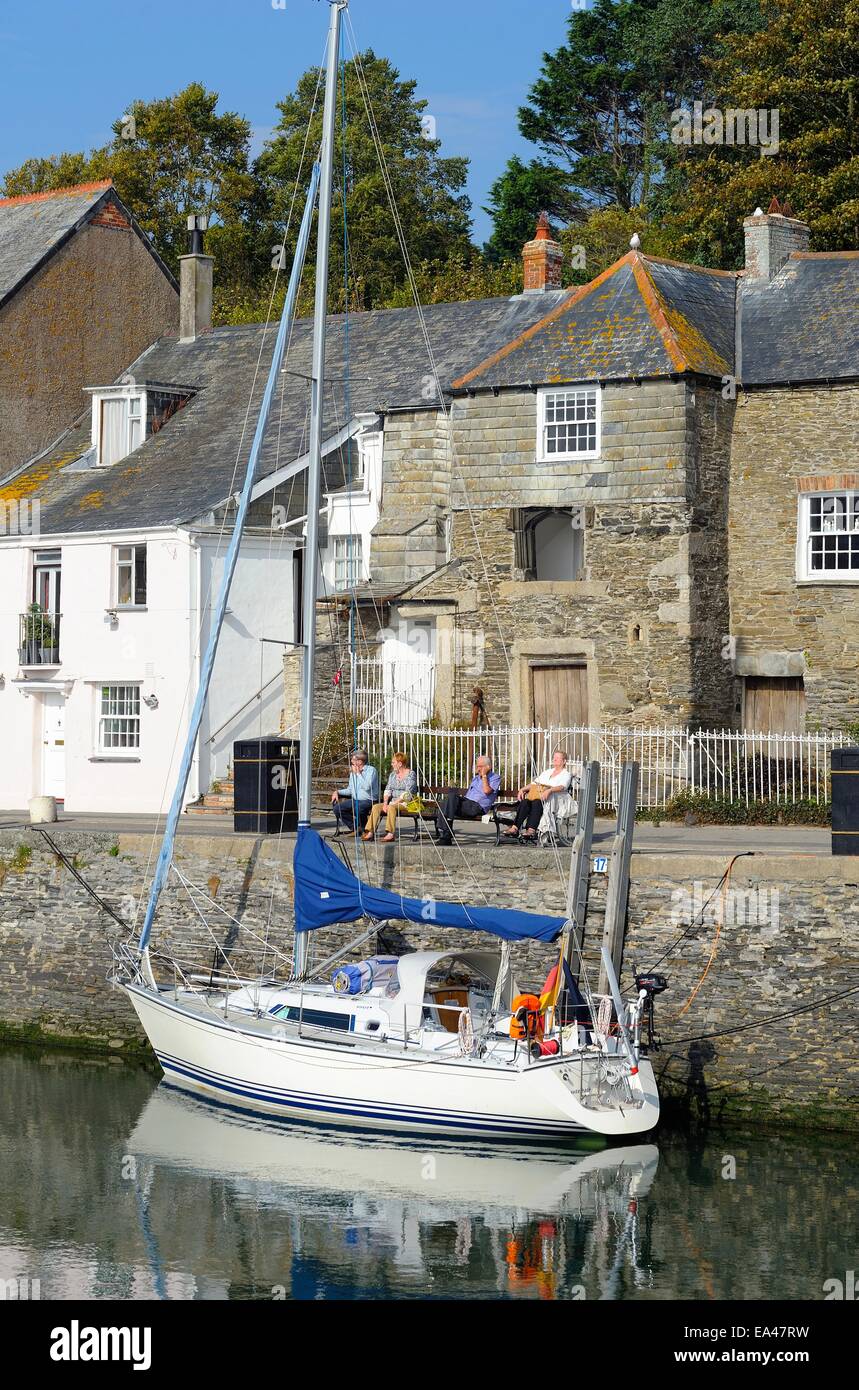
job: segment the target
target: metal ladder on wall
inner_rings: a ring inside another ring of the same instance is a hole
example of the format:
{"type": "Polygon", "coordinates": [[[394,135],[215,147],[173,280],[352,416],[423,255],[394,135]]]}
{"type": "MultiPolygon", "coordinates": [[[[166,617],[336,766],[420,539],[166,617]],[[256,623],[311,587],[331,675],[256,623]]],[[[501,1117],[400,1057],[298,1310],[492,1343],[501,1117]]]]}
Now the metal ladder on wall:
{"type": "MultiPolygon", "coordinates": [[[[620,975],[629,892],[630,862],[635,822],[640,765],[636,762],[624,762],[621,768],[616,829],[609,852],[607,869],[608,881],[602,944],[610,959],[616,976],[620,975]]],[[[579,795],[567,896],[567,916],[574,924],[570,937],[567,960],[578,984],[578,963],[581,958],[590,874],[595,813],[600,767],[598,762],[590,761],[585,764],[579,795]]],[[[609,990],[608,972],[601,964],[597,993],[604,994],[609,990]]]]}

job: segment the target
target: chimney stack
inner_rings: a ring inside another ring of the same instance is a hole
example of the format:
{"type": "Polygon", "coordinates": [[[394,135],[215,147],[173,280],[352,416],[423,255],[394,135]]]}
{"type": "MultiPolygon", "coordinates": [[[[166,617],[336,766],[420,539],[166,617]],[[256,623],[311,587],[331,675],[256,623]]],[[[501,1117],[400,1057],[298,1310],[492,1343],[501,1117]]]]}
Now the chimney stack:
{"type": "Polygon", "coordinates": [[[207,227],[206,215],[190,214],[187,220],[189,235],[189,253],[180,258],[180,341],[193,342],[200,334],[211,330],[212,323],[213,275],[213,258],[203,254],[203,233],[207,227]]]}
{"type": "Polygon", "coordinates": [[[523,248],[524,292],[540,292],[561,288],[561,270],[563,259],[562,245],[553,238],[547,214],[541,211],[537,221],[534,239],[526,243],[523,248]]]}
{"type": "Polygon", "coordinates": [[[744,219],[745,255],[745,282],[771,281],[779,272],[792,253],[809,249],[810,230],[807,224],[795,217],[788,201],[781,203],[774,196],[765,215],[761,208],[756,208],[753,215],[744,219]]]}

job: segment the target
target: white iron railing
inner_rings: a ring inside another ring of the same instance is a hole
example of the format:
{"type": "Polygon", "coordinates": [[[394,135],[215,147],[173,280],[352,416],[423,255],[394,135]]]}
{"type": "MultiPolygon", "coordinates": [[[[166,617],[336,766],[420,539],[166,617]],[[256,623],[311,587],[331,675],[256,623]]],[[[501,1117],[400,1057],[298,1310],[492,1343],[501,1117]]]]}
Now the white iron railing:
{"type": "Polygon", "coordinates": [[[680,728],[591,726],[546,728],[439,729],[371,716],[361,724],[361,739],[377,764],[385,761],[396,747],[405,750],[424,788],[468,786],[477,754],[486,753],[501,776],[502,791],[510,793],[550,762],[554,748],[562,748],[573,763],[595,758],[600,764],[599,805],[616,808],[622,762],[635,760],[640,765],[639,806],[661,808],[676,794],[684,790],[748,803],[759,800],[824,802],[828,800],[830,751],[851,741],[845,732],[831,731],[806,734],[767,734],[718,730],[692,732],[680,728]]]}
{"type": "Polygon", "coordinates": [[[411,729],[429,721],[433,716],[435,692],[435,667],[429,660],[383,661],[375,657],[356,657],[352,661],[352,707],[359,720],[411,729]]]}

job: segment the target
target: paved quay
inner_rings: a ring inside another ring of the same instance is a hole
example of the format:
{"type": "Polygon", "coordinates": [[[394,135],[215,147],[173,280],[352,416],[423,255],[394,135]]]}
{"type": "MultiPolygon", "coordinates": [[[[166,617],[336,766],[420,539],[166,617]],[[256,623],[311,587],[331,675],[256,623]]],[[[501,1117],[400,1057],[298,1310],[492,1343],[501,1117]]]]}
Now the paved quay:
{"type": "MultiPolygon", "coordinates": [[[[825,827],[769,826],[757,827],[702,825],[690,827],[680,824],[639,822],[636,826],[634,844],[636,854],[729,855],[745,851],[780,856],[831,856],[830,831],[825,827]]],[[[131,814],[83,815],[61,812],[56,828],[87,833],[146,836],[162,830],[165,818],[131,814]]],[[[255,835],[235,835],[232,815],[182,815],[177,834],[202,838],[257,839],[255,835]]],[[[461,844],[478,843],[483,847],[494,838],[494,826],[459,823],[457,828],[461,844]]],[[[593,844],[597,852],[609,846],[615,827],[614,819],[597,819],[593,844]]],[[[0,832],[30,825],[27,812],[0,812],[0,832]]],[[[538,848],[510,844],[504,848],[513,856],[538,856],[543,852],[538,848]]],[[[313,824],[324,834],[333,831],[333,820],[320,816],[313,824]]],[[[403,837],[411,844],[411,830],[403,837]]],[[[278,836],[262,836],[266,839],[276,840],[278,836]]],[[[293,838],[287,831],[283,838],[293,838]]]]}

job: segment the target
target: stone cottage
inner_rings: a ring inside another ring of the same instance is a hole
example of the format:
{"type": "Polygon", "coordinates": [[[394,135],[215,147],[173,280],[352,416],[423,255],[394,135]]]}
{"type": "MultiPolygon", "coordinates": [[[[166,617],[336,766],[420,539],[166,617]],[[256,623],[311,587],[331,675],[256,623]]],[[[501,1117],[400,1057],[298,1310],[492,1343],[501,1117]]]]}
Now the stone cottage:
{"type": "MultiPolygon", "coordinates": [[[[320,605],[328,652],[320,673],[319,704],[376,711],[393,724],[467,719],[475,681],[495,725],[629,723],[799,731],[859,720],[859,463],[859,252],[810,254],[808,227],[776,202],[745,220],[746,267],[734,274],[653,258],[637,246],[589,284],[566,292],[559,289],[561,249],[542,218],[524,253],[528,290],[511,300],[430,307],[424,312],[436,369],[432,371],[414,313],[403,310],[356,317],[350,329],[355,357],[373,379],[362,384],[365,407],[376,411],[381,443],[380,479],[368,535],[358,492],[349,500],[360,570],[344,568],[320,605]],[[348,653],[350,628],[358,630],[356,661],[348,653]]],[[[286,722],[291,722],[296,686],[288,662],[286,722]]]]}

